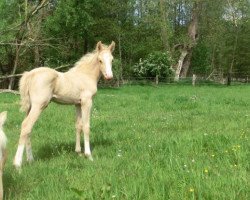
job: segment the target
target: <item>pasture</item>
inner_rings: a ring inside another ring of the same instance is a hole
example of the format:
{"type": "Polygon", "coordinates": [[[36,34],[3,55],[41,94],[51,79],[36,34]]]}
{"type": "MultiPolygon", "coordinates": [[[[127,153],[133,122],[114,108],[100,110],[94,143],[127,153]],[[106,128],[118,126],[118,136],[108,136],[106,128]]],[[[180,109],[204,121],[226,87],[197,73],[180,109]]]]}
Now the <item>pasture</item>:
{"type": "Polygon", "coordinates": [[[8,118],[5,127],[5,131],[8,138],[8,158],[3,176],[5,199],[31,200],[40,199],[52,200],[61,199],[129,199],[153,200],[170,199],[248,199],[250,195],[249,173],[250,165],[249,159],[250,105],[250,86],[205,86],[197,87],[178,85],[163,85],[158,87],[150,86],[126,86],[115,89],[99,89],[94,101],[91,119],[91,130],[90,143],[94,160],[93,162],[79,156],[74,152],[75,144],[75,106],[63,106],[51,103],[35,125],[32,134],[32,146],[35,160],[31,165],[24,160],[21,173],[16,172],[12,164],[20,133],[20,127],[24,114],[19,112],[19,96],[10,94],[0,94],[0,111],[8,110],[8,118]]]}

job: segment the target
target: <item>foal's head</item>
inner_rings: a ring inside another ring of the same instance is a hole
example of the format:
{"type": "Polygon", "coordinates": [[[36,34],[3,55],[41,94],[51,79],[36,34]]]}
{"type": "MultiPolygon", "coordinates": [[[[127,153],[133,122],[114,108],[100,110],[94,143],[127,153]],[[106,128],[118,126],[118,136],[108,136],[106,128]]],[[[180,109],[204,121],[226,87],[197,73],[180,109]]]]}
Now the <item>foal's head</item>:
{"type": "Polygon", "coordinates": [[[112,53],[114,51],[115,47],[115,42],[111,41],[113,42],[108,46],[103,45],[101,41],[99,41],[96,46],[96,49],[98,53],[98,64],[103,75],[105,79],[109,79],[108,80],[113,78],[112,67],[112,62],[113,58],[112,53]]]}

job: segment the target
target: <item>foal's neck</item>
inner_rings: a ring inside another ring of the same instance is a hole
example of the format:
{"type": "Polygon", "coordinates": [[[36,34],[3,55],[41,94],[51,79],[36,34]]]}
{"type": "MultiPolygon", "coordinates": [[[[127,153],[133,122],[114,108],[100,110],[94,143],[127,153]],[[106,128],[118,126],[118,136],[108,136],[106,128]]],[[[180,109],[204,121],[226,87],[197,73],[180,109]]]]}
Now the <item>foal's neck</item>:
{"type": "Polygon", "coordinates": [[[97,53],[90,53],[92,54],[88,54],[81,58],[69,72],[71,72],[79,74],[83,74],[88,76],[97,82],[99,82],[98,81],[100,77],[100,69],[99,69],[97,57],[98,57],[97,53]]]}

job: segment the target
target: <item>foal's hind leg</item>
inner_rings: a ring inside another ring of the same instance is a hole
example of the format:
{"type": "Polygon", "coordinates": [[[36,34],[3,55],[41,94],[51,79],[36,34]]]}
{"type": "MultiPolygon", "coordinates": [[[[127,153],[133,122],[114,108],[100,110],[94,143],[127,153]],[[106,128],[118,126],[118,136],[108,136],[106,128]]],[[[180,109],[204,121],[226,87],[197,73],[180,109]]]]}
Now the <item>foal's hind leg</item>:
{"type": "Polygon", "coordinates": [[[32,152],[31,143],[30,133],[27,138],[26,147],[26,154],[27,160],[28,162],[32,162],[34,160],[32,152]]]}
{"type": "Polygon", "coordinates": [[[21,167],[23,154],[24,148],[27,143],[26,149],[28,146],[28,150],[27,150],[28,152],[30,147],[30,153],[29,151],[28,159],[32,159],[30,158],[34,156],[30,155],[31,151],[30,134],[33,126],[37,120],[39,116],[42,111],[42,105],[38,104],[34,104],[31,109],[28,115],[24,120],[22,123],[21,131],[18,148],[14,159],[14,164],[17,168],[21,167]]]}
{"type": "Polygon", "coordinates": [[[76,140],[75,153],[76,151],[79,155],[81,152],[81,143],[80,141],[83,124],[82,126],[82,120],[81,107],[80,105],[76,105],[76,140]]]}
{"type": "MultiPolygon", "coordinates": [[[[26,148],[26,154],[27,160],[28,162],[32,162],[34,160],[32,152],[31,143],[30,133],[27,138],[27,141],[25,146],[26,148]]],[[[27,117],[28,115],[30,111],[30,109],[27,113],[27,117]]]]}

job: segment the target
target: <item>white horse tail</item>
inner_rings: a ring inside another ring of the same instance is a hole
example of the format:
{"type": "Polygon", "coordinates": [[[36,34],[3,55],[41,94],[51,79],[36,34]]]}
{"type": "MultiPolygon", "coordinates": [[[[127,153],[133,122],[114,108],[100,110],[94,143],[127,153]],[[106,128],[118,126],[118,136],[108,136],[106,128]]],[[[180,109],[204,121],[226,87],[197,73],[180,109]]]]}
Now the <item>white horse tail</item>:
{"type": "Polygon", "coordinates": [[[6,111],[1,113],[0,114],[0,199],[3,199],[3,186],[2,179],[3,167],[5,162],[6,156],[6,149],[5,151],[6,147],[7,139],[2,129],[2,127],[7,117],[7,113],[6,111]]]}
{"type": "Polygon", "coordinates": [[[0,113],[0,154],[1,152],[0,157],[0,161],[2,157],[1,156],[3,152],[1,151],[4,149],[5,149],[7,141],[7,139],[2,129],[4,123],[5,123],[7,116],[7,111],[0,113]]]}
{"type": "Polygon", "coordinates": [[[20,110],[25,112],[28,113],[30,109],[31,105],[30,100],[29,91],[30,81],[32,76],[30,76],[29,72],[25,72],[20,80],[19,85],[19,89],[21,100],[21,106],[20,110]]]}

